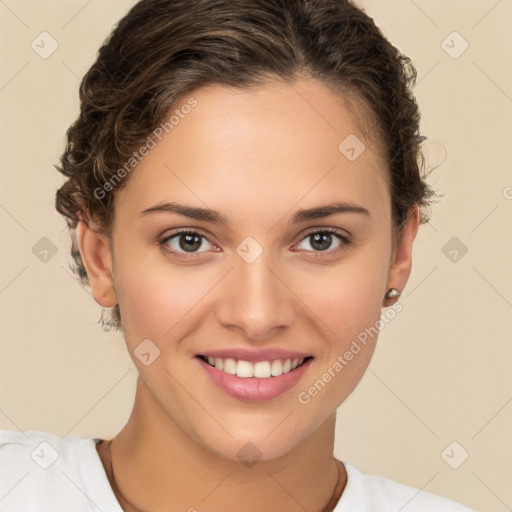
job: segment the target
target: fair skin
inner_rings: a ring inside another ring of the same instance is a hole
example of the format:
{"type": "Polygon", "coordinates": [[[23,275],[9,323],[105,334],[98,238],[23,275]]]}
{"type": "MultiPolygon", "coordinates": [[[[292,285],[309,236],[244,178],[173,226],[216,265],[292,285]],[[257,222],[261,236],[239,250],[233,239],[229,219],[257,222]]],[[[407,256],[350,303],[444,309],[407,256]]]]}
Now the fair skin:
{"type": "MultiPolygon", "coordinates": [[[[111,244],[82,221],[78,224],[78,241],[95,300],[104,307],[120,306],[126,345],[139,374],[133,411],[126,425],[113,439],[112,450],[116,481],[122,493],[137,507],[153,511],[242,511],[261,512],[271,510],[320,512],[332,495],[338,476],[333,454],[336,409],[355,388],[369,364],[377,337],[369,338],[368,343],[324,389],[307,404],[298,403],[297,395],[311,386],[337,360],[364,329],[375,325],[382,311],[384,294],[391,287],[403,291],[410,274],[412,245],[420,224],[417,209],[410,215],[399,244],[393,248],[391,234],[391,204],[383,157],[364,136],[340,98],[320,83],[302,78],[292,86],[276,82],[250,92],[210,86],[192,94],[199,104],[166,135],[132,172],[126,188],[117,194],[111,244]],[[194,357],[210,348],[218,349],[231,347],[278,347],[305,352],[315,357],[297,385],[272,400],[256,402],[233,398],[211,382],[194,357]],[[166,212],[141,215],[142,210],[167,201],[214,210],[228,218],[228,226],[166,212]],[[343,200],[365,207],[370,215],[348,212],[295,224],[288,221],[296,211],[343,200]],[[184,251],[179,235],[165,244],[180,255],[165,252],[157,243],[180,228],[195,228],[207,236],[192,254],[184,251]],[[349,161],[337,147],[351,133],[366,143],[366,149],[355,161],[349,161]],[[248,264],[235,250],[247,236],[253,237],[264,250],[256,260],[248,264]],[[306,234],[309,228],[334,228],[353,241],[347,246],[334,235],[322,245],[306,234]],[[147,367],[133,353],[144,339],[151,339],[161,354],[147,367]],[[236,453],[250,441],[261,453],[261,460],[249,467],[239,461],[236,453]]],[[[103,462],[108,456],[99,449],[103,462]]]]}

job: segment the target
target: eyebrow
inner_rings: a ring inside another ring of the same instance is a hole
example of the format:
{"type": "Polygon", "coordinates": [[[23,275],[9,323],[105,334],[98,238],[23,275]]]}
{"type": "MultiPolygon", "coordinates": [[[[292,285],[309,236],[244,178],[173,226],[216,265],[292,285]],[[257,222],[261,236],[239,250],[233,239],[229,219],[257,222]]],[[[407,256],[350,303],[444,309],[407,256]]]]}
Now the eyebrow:
{"type": "MultiPolygon", "coordinates": [[[[164,212],[177,214],[197,220],[226,225],[230,224],[226,216],[208,208],[193,207],[180,204],[173,202],[166,202],[147,208],[140,213],[140,217],[159,212],[164,212]]],[[[294,224],[302,223],[308,221],[327,217],[334,214],[349,213],[356,213],[364,215],[371,219],[370,211],[360,205],[350,202],[335,202],[328,204],[319,206],[308,209],[303,209],[299,210],[289,218],[288,222],[294,224]]]]}

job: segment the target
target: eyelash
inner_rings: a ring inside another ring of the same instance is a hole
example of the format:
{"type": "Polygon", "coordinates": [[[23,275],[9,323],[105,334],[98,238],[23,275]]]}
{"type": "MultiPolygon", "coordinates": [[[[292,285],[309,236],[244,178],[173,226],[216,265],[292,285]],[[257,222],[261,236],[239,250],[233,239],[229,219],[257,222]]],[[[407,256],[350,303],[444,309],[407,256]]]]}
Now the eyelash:
{"type": "MultiPolygon", "coordinates": [[[[184,228],[167,236],[158,242],[162,249],[171,254],[189,259],[199,257],[203,254],[202,252],[196,253],[183,253],[170,249],[167,242],[174,238],[181,236],[183,234],[197,234],[204,238],[210,243],[214,245],[203,231],[199,229],[190,229],[184,228]]],[[[300,241],[302,241],[316,234],[323,234],[327,233],[335,235],[342,243],[339,247],[333,250],[319,251],[305,251],[315,253],[315,257],[319,254],[327,253],[328,254],[341,252],[353,242],[349,237],[342,235],[336,228],[324,228],[320,229],[316,228],[309,230],[300,241]]]]}

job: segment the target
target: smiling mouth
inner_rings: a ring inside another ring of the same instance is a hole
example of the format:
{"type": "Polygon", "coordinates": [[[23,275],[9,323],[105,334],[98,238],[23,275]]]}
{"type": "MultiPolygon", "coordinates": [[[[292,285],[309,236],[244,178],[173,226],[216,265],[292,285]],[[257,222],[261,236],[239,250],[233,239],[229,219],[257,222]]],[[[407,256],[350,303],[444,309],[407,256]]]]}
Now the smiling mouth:
{"type": "Polygon", "coordinates": [[[302,359],[279,359],[263,361],[254,363],[239,359],[227,358],[209,357],[202,355],[196,356],[212,367],[227,374],[235,375],[242,378],[257,378],[264,379],[279,376],[293,371],[301,366],[314,357],[312,355],[302,359]]]}

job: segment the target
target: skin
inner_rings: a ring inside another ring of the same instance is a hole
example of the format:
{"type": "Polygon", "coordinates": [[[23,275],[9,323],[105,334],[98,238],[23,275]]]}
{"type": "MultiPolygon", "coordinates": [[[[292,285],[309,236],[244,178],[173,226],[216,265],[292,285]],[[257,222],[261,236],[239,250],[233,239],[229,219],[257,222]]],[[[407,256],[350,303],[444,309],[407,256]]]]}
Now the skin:
{"type": "MultiPolygon", "coordinates": [[[[250,92],[213,85],[194,92],[198,104],[134,169],[126,187],[117,194],[111,241],[81,221],[76,234],[95,300],[104,307],[120,306],[127,348],[139,373],[133,410],[128,422],[113,439],[112,450],[117,485],[135,506],[146,510],[253,511],[283,510],[320,512],[333,493],[338,476],[333,454],[336,410],[361,380],[374,351],[377,335],[306,405],[299,403],[297,394],[308,389],[349,347],[358,334],[377,323],[382,307],[394,303],[383,299],[390,286],[402,291],[410,276],[412,246],[420,223],[417,208],[412,209],[398,246],[392,244],[391,206],[386,165],[380,153],[366,138],[341,98],[321,83],[302,78],[292,86],[274,81],[250,92]],[[296,386],[271,401],[253,402],[231,398],[212,383],[193,357],[207,350],[232,347],[280,347],[307,352],[316,358],[296,386]],[[142,210],[165,201],[210,208],[228,217],[229,227],[168,213],[140,216],[142,210]],[[343,213],[295,225],[287,221],[296,210],[337,201],[351,201],[368,209],[371,215],[343,213]],[[202,229],[207,235],[193,257],[179,246],[179,236],[166,243],[183,257],[166,253],[157,242],[180,228],[202,229]],[[315,245],[313,236],[306,236],[309,228],[337,228],[342,235],[351,235],[352,243],[346,247],[333,234],[331,242],[315,245]],[[350,134],[355,134],[367,147],[355,161],[349,161],[337,147],[350,134]],[[247,235],[255,238],[264,252],[250,265],[235,250],[247,235]],[[146,367],[133,353],[143,339],[149,339],[160,349],[160,356],[146,367]],[[237,452],[249,441],[261,451],[261,459],[250,468],[238,460],[237,452]]],[[[108,456],[104,448],[97,448],[105,465],[108,456]]]]}

